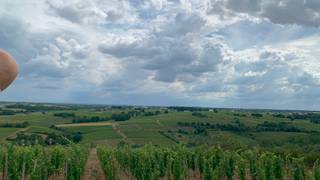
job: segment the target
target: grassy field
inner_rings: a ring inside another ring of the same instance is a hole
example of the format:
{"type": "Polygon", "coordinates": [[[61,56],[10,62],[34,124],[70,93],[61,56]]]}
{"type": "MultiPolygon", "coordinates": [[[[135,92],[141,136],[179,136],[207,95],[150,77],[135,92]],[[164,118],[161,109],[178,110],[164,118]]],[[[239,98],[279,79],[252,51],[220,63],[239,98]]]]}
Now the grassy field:
{"type": "Polygon", "coordinates": [[[4,142],[6,139],[7,138],[10,136],[15,134],[19,129],[17,128],[0,128],[0,142],[4,142]]]}
{"type": "Polygon", "coordinates": [[[114,141],[118,142],[121,140],[121,136],[112,128],[112,126],[75,126],[73,127],[66,127],[70,130],[76,132],[81,132],[83,135],[83,139],[82,143],[90,143],[107,144],[111,143],[111,145],[112,145],[114,141]]]}
{"type": "MultiPolygon", "coordinates": [[[[122,143],[127,143],[131,145],[138,146],[151,143],[155,145],[161,145],[169,146],[177,144],[184,144],[190,146],[204,145],[241,146],[260,146],[264,147],[285,146],[289,144],[298,145],[316,145],[320,144],[320,124],[313,123],[308,119],[302,119],[292,120],[286,117],[275,117],[274,114],[281,113],[287,116],[293,113],[306,113],[304,112],[280,112],[258,111],[261,117],[257,117],[253,115],[256,111],[244,111],[228,109],[221,109],[217,111],[207,110],[187,111],[178,111],[174,109],[150,107],[142,109],[141,107],[102,107],[88,106],[73,108],[72,105],[56,110],[41,110],[41,105],[39,105],[40,110],[34,110],[31,112],[18,113],[14,115],[6,116],[0,116],[0,123],[14,123],[29,122],[29,127],[23,131],[28,134],[37,134],[44,135],[53,134],[78,133],[82,135],[81,143],[106,144],[104,145],[116,146],[122,143]],[[281,130],[271,131],[255,131],[256,127],[265,122],[277,124],[282,123],[288,126],[301,130],[301,132],[281,130]],[[129,120],[123,121],[114,121],[111,114],[128,113],[133,111],[138,112],[149,112],[162,111],[154,115],[145,115],[141,114],[132,116],[129,120]],[[249,130],[239,132],[234,130],[211,128],[208,126],[216,124],[237,126],[241,124],[249,130]],[[105,121],[97,122],[73,123],[73,117],[84,117],[88,119],[96,117],[103,118],[110,118],[105,121]],[[62,117],[55,115],[58,113],[70,113],[71,117],[62,117]],[[196,133],[196,129],[200,127],[204,129],[205,133],[196,133]],[[181,123],[185,123],[194,124],[191,126],[182,126],[181,123]],[[200,115],[192,114],[197,111],[200,115]],[[166,109],[166,112],[162,110],[166,109]]],[[[21,132],[20,128],[0,128],[0,141],[5,142],[6,138],[17,132],[21,132]]],[[[26,107],[28,110],[28,103],[26,107]]]]}

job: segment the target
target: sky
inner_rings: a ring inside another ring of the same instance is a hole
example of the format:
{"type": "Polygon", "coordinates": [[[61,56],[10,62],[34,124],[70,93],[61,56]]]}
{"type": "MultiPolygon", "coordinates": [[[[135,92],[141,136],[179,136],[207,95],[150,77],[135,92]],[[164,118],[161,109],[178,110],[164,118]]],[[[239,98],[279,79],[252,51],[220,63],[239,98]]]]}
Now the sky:
{"type": "Polygon", "coordinates": [[[0,47],[13,55],[17,60],[20,67],[20,74],[10,88],[0,94],[0,101],[58,102],[99,104],[204,106],[217,107],[247,108],[297,109],[320,110],[320,30],[320,0],[314,0],[67,0],[0,0],[0,47]]]}

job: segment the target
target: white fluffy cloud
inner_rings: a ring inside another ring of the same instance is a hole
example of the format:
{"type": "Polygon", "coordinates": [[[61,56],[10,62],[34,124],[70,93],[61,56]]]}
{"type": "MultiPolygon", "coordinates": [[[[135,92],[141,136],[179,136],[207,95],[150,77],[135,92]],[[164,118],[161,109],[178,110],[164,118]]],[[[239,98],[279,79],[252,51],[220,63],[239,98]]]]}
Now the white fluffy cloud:
{"type": "Polygon", "coordinates": [[[18,80],[5,95],[5,100],[26,100],[101,103],[118,104],[188,105],[201,105],[231,107],[287,108],[320,109],[320,104],[315,102],[315,96],[320,84],[320,75],[318,71],[319,43],[318,27],[320,22],[320,3],[314,0],[179,0],[114,0],[108,1],[88,0],[54,1],[50,0],[21,2],[2,0],[0,4],[3,8],[0,12],[0,46],[14,55],[18,60],[22,71],[18,80]],[[31,93],[25,96],[20,96],[25,93],[25,88],[31,93]]]}

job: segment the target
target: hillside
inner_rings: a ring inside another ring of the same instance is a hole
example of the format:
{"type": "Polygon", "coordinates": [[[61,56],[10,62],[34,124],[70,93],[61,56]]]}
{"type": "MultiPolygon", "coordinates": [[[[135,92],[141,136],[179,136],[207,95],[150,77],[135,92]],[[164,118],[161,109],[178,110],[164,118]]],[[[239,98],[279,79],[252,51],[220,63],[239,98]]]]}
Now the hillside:
{"type": "Polygon", "coordinates": [[[296,111],[220,109],[189,107],[153,107],[74,105],[62,104],[8,103],[2,103],[0,110],[0,135],[1,143],[0,147],[1,177],[11,179],[40,179],[44,178],[53,179],[156,179],[258,179],[316,179],[320,176],[318,151],[320,147],[320,112],[296,111]],[[78,153],[81,153],[81,163],[76,158],[78,153]],[[42,167],[43,171],[35,171],[34,167],[42,167]],[[19,159],[18,164],[13,159],[19,159]],[[46,162],[41,164],[37,162],[46,162]]]}
{"type": "Polygon", "coordinates": [[[320,115],[316,112],[281,111],[220,109],[198,108],[168,107],[139,107],[68,105],[50,104],[30,104],[3,104],[1,111],[3,115],[0,116],[0,139],[4,142],[9,141],[18,144],[22,142],[25,144],[34,144],[35,138],[40,143],[46,144],[45,141],[56,136],[60,136],[75,142],[83,144],[101,144],[115,147],[120,144],[128,144],[132,146],[140,146],[151,143],[155,145],[162,145],[169,146],[177,144],[183,144],[189,147],[204,145],[218,145],[228,147],[252,147],[256,146],[265,148],[284,147],[282,148],[297,147],[309,147],[316,149],[320,142],[320,125],[318,122],[320,115]]]}

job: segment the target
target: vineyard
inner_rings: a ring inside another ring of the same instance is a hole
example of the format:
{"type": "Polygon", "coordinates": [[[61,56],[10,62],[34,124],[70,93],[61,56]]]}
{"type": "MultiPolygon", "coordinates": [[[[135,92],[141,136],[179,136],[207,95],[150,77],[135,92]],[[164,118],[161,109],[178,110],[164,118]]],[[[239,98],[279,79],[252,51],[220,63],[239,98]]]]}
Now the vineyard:
{"type": "Polygon", "coordinates": [[[11,110],[14,115],[0,115],[0,171],[0,180],[83,180],[92,179],[125,180],[129,179],[136,180],[194,180],[273,180],[277,179],[290,180],[320,180],[320,112],[265,111],[193,108],[183,107],[114,107],[92,106],[25,104],[4,105],[6,111],[11,110]]]}
{"type": "MultiPolygon", "coordinates": [[[[230,180],[234,179],[247,180],[267,180],[271,179],[316,180],[320,179],[320,165],[318,159],[311,163],[305,160],[303,156],[265,151],[261,151],[254,149],[224,150],[220,147],[200,148],[188,148],[184,146],[164,147],[158,147],[151,145],[147,145],[139,148],[134,148],[126,146],[115,148],[100,146],[97,149],[97,155],[105,175],[106,179],[127,179],[148,180],[165,179],[172,180],[197,179],[210,180],[221,179],[230,180]]],[[[0,158],[1,162],[1,179],[16,180],[43,180],[47,179],[52,180],[60,179],[73,180],[78,180],[83,179],[85,168],[89,150],[88,146],[58,146],[47,148],[39,146],[30,147],[12,146],[5,146],[1,148],[0,158]]]]}
{"type": "Polygon", "coordinates": [[[84,170],[84,166],[87,158],[88,152],[88,148],[84,146],[74,146],[68,147],[56,146],[51,148],[47,148],[40,146],[29,147],[13,146],[0,147],[0,165],[1,175],[0,179],[19,180],[29,179],[33,180],[58,179],[68,179],[66,180],[80,179],[82,175],[84,170]]]}
{"type": "Polygon", "coordinates": [[[180,146],[169,148],[154,147],[149,145],[142,148],[135,149],[127,147],[115,149],[106,148],[102,147],[98,148],[98,153],[104,170],[108,179],[136,179],[141,180],[164,179],[180,180],[189,179],[205,179],[203,180],[226,179],[228,180],[237,179],[243,180],[248,179],[259,180],[282,179],[291,179],[296,180],[311,179],[320,180],[320,170],[319,161],[316,161],[312,164],[306,164],[303,157],[296,157],[294,156],[269,152],[260,152],[257,150],[248,150],[226,151],[218,147],[190,149],[180,146]]]}

